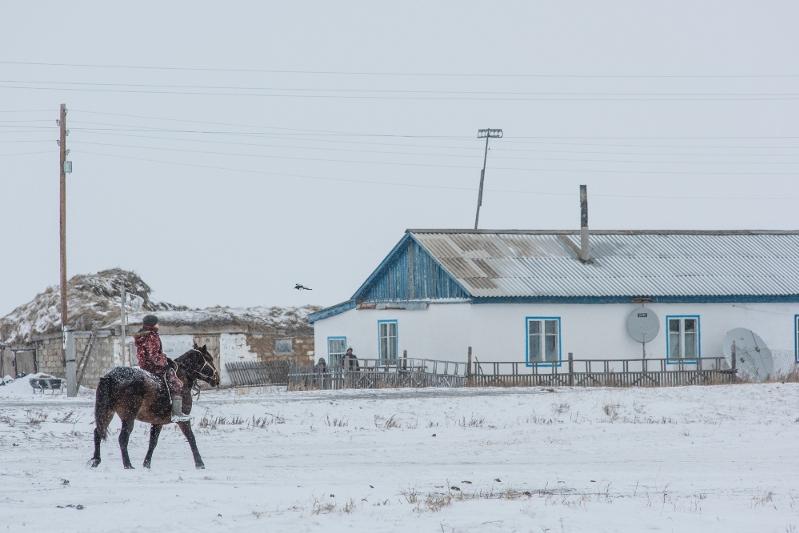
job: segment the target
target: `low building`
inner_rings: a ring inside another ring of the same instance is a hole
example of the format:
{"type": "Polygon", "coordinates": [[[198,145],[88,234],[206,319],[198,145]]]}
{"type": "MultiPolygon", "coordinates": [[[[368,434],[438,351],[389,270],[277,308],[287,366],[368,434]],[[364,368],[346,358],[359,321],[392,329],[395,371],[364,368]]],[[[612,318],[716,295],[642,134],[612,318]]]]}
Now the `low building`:
{"type": "Polygon", "coordinates": [[[743,327],[757,334],[773,352],[776,372],[789,372],[799,357],[799,231],[593,231],[409,230],[349,300],[308,316],[314,327],[316,353],[335,364],[348,346],[360,357],[394,360],[406,353],[411,357],[465,362],[469,348],[480,362],[504,361],[523,362],[527,367],[561,365],[568,352],[580,359],[639,358],[659,358],[685,365],[702,358],[729,353],[730,330],[743,327]],[[645,316],[656,325],[654,337],[644,344],[632,337],[626,322],[645,316]]]}

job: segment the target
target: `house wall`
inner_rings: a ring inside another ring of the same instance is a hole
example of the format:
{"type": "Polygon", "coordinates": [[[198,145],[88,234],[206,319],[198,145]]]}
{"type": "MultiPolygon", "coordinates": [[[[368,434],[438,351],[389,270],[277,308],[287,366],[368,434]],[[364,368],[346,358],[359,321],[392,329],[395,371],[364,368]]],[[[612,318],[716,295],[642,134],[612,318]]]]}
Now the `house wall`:
{"type": "MultiPolygon", "coordinates": [[[[480,361],[525,361],[526,317],[560,317],[563,359],[571,351],[576,359],[641,358],[641,345],[629,337],[626,330],[627,317],[639,304],[486,304],[454,303],[450,304],[431,304],[424,310],[395,310],[355,309],[315,322],[315,342],[317,356],[327,357],[327,336],[346,336],[348,344],[359,357],[373,358],[378,352],[377,320],[398,320],[399,354],[407,349],[409,357],[457,361],[465,361],[469,345],[480,361]]],[[[773,352],[777,372],[792,368],[795,358],[795,315],[799,314],[799,304],[765,303],[717,304],[647,304],[660,318],[660,330],[656,338],[647,345],[647,357],[662,358],[666,356],[666,315],[700,315],[700,352],[705,357],[721,356],[723,340],[729,330],[739,327],[751,329],[761,337],[773,352]]]]}

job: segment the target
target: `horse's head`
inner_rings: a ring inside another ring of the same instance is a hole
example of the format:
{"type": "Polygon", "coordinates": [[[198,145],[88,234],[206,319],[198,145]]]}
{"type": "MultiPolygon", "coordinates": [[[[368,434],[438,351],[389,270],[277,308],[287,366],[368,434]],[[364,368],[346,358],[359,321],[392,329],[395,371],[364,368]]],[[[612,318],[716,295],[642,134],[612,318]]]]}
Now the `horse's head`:
{"type": "Polygon", "coordinates": [[[193,348],[178,358],[177,359],[183,370],[192,379],[204,381],[210,385],[215,387],[219,385],[220,377],[214,363],[213,357],[208,351],[206,345],[199,346],[195,343],[193,348]]]}

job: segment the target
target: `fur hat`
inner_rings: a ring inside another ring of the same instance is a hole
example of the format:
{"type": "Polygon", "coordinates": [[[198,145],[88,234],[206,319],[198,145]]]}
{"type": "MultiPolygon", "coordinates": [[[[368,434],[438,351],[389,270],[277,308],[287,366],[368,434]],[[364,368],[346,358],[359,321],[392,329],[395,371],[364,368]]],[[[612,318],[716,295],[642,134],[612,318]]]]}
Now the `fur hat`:
{"type": "Polygon", "coordinates": [[[157,316],[153,315],[145,315],[143,318],[142,322],[143,326],[150,327],[154,326],[158,323],[158,319],[157,316]]]}

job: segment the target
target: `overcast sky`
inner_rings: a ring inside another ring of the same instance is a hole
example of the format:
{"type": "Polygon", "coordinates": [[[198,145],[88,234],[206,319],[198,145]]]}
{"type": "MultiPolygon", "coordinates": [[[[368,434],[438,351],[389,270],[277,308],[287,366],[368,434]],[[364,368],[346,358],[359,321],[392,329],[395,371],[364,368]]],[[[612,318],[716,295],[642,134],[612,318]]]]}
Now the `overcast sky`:
{"type": "Polygon", "coordinates": [[[68,275],[118,267],[135,270],[153,287],[157,299],[194,306],[332,304],[348,298],[408,228],[467,228],[472,226],[484,144],[474,137],[478,128],[503,128],[506,137],[491,144],[480,228],[578,228],[578,184],[589,184],[591,227],[600,228],[796,228],[796,180],[799,173],[799,35],[797,2],[685,1],[457,2],[148,2],[8,2],[0,18],[0,229],[0,316],[58,281],[58,105],[67,103],[73,173],[68,176],[68,275]],[[296,281],[313,288],[310,293],[292,290],[296,281]]]}

